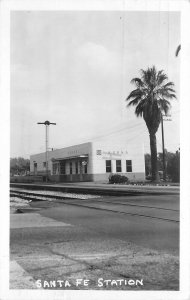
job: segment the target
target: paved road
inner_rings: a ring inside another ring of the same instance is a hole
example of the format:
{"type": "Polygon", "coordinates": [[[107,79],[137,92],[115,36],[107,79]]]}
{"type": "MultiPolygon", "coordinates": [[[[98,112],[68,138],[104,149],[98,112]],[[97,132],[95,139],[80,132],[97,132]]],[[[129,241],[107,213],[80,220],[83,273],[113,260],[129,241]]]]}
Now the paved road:
{"type": "Polygon", "coordinates": [[[171,222],[170,219],[177,221],[179,220],[179,205],[177,196],[135,196],[131,197],[104,197],[103,199],[85,200],[81,201],[77,200],[70,200],[65,204],[46,210],[42,210],[41,215],[52,218],[58,221],[65,221],[69,223],[87,228],[99,233],[103,237],[105,235],[109,237],[118,238],[127,241],[135,243],[139,245],[156,249],[170,251],[174,252],[178,251],[179,237],[179,222],[171,222]],[[127,204],[133,205],[129,207],[127,204]]]}
{"type": "MultiPolygon", "coordinates": [[[[104,197],[100,199],[80,200],[64,200],[64,203],[42,201],[31,203],[32,212],[18,215],[12,215],[11,228],[11,260],[18,263],[27,273],[26,278],[31,275],[33,279],[52,280],[61,276],[69,278],[73,284],[72,288],[80,289],[89,287],[76,287],[73,281],[77,278],[90,278],[92,283],[89,288],[98,289],[96,279],[100,277],[110,278],[144,278],[145,284],[142,288],[135,285],[134,289],[169,289],[174,290],[178,289],[178,263],[179,241],[179,195],[165,195],[153,196],[142,196],[104,197]]],[[[133,287],[122,285],[119,289],[130,289],[133,287]]],[[[17,284],[12,276],[12,287],[17,284]]],[[[104,286],[101,288],[114,288],[104,286]]]]}

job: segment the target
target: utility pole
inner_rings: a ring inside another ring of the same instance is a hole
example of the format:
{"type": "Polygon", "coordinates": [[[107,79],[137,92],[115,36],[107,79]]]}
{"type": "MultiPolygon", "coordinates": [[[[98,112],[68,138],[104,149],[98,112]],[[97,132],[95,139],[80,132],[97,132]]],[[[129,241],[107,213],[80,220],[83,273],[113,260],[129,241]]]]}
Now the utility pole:
{"type": "Polygon", "coordinates": [[[46,122],[39,122],[36,124],[42,124],[46,126],[45,140],[46,152],[45,156],[46,162],[46,183],[48,180],[48,145],[49,129],[49,125],[56,125],[56,123],[52,123],[48,121],[44,121],[46,122]]]}
{"type": "Polygon", "coordinates": [[[163,120],[163,115],[161,115],[161,120],[162,134],[162,143],[163,157],[163,180],[166,181],[166,167],[165,156],[165,152],[164,139],[164,135],[163,120]]]}
{"type": "Polygon", "coordinates": [[[165,152],[164,137],[164,130],[163,121],[170,121],[172,120],[170,119],[166,119],[164,120],[163,117],[163,116],[167,117],[171,117],[171,115],[167,115],[167,116],[161,114],[161,120],[162,136],[162,143],[163,159],[163,180],[166,181],[166,174],[167,176],[166,171],[166,165],[165,152]]]}

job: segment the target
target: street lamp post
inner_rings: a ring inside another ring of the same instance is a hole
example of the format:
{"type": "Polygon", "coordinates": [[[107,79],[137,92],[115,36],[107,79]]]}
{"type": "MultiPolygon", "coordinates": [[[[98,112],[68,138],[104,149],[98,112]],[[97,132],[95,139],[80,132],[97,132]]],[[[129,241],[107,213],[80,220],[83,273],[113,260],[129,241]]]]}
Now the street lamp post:
{"type": "Polygon", "coordinates": [[[56,125],[56,123],[51,123],[50,121],[46,121],[44,122],[39,122],[36,124],[42,124],[46,126],[45,142],[46,148],[46,152],[45,156],[46,162],[46,183],[48,180],[48,143],[49,129],[49,125],[56,125]]]}

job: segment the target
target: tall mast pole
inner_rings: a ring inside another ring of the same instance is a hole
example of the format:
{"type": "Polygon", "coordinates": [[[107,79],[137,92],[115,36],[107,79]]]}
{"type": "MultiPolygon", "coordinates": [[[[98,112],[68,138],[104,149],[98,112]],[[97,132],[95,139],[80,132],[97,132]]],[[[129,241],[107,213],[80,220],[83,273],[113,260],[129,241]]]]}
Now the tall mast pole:
{"type": "Polygon", "coordinates": [[[46,149],[45,153],[46,169],[46,182],[48,182],[48,148],[49,150],[48,146],[49,148],[48,142],[49,138],[48,140],[49,134],[49,125],[56,125],[56,123],[52,123],[48,121],[44,121],[46,122],[39,122],[36,124],[42,124],[46,126],[45,131],[45,149],[46,149]]]}
{"type": "Polygon", "coordinates": [[[46,183],[48,180],[48,128],[49,128],[47,124],[45,124],[46,128],[46,183]]]}

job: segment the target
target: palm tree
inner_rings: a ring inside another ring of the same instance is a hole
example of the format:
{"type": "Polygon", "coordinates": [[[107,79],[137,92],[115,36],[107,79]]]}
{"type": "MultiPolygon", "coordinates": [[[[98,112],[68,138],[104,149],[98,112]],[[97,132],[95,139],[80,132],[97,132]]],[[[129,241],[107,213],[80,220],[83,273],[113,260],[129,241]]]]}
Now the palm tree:
{"type": "Polygon", "coordinates": [[[162,114],[167,115],[169,110],[171,106],[170,101],[172,98],[176,98],[174,89],[173,88],[174,84],[172,82],[168,82],[168,78],[163,70],[157,71],[154,65],[153,67],[146,70],[141,70],[141,78],[135,78],[131,80],[131,83],[135,84],[136,89],[131,92],[125,101],[129,101],[128,106],[136,106],[135,113],[137,117],[143,117],[149,132],[150,142],[151,157],[152,177],[152,181],[159,181],[159,178],[157,162],[157,154],[156,133],[159,127],[160,123],[162,119],[162,114]]]}

